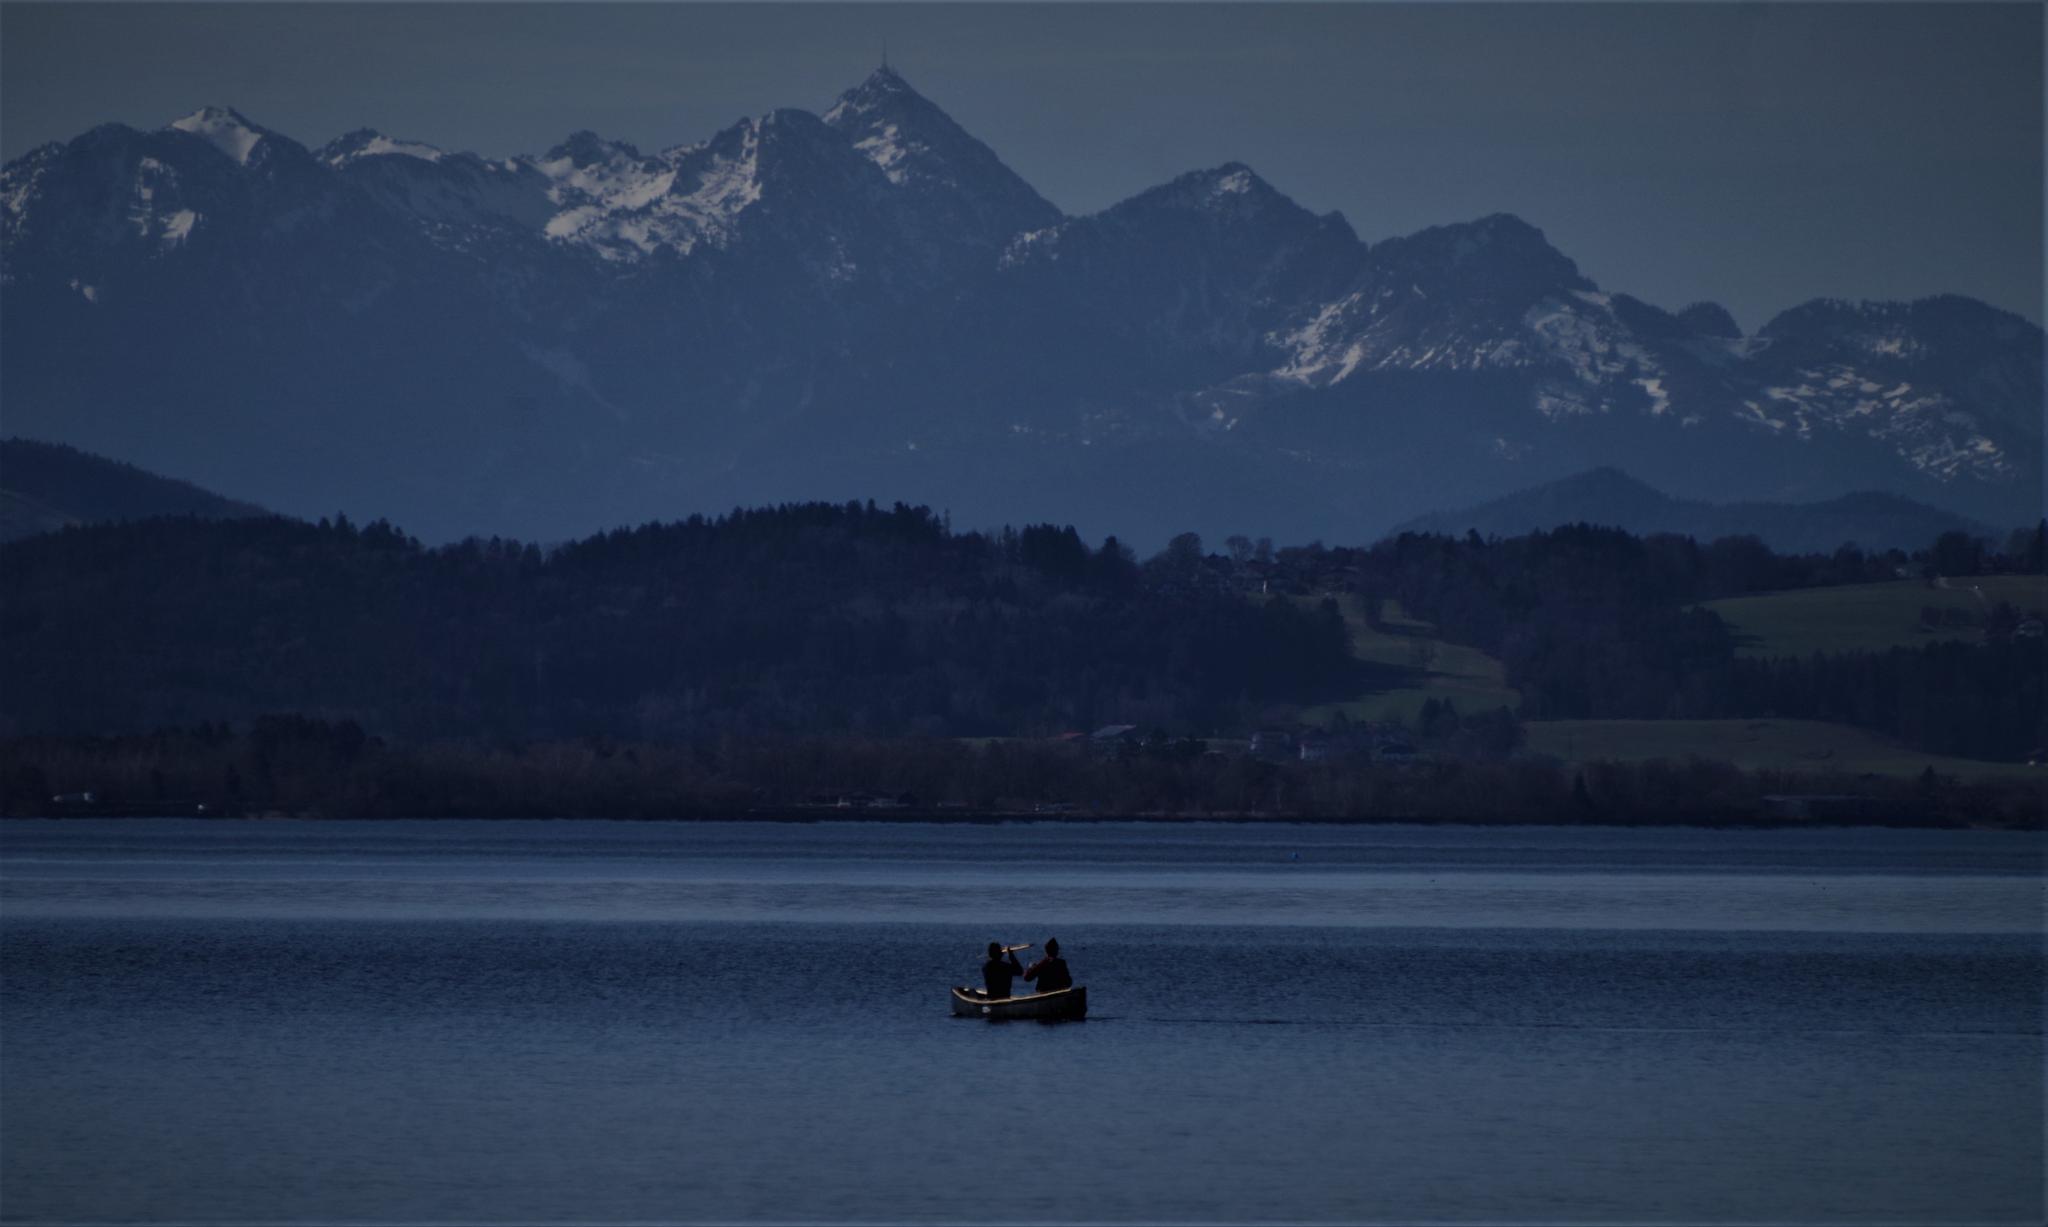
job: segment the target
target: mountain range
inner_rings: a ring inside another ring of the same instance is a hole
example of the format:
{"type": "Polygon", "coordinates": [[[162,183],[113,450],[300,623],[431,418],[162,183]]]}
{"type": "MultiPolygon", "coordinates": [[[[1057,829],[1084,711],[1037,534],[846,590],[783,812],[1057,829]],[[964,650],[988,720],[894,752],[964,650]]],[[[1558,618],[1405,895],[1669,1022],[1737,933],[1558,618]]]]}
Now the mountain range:
{"type": "Polygon", "coordinates": [[[497,533],[551,541],[622,523],[785,500],[871,498],[931,504],[969,525],[1048,520],[1153,543],[1181,530],[1362,541],[1425,508],[1479,502],[1605,464],[1687,499],[1809,501],[1886,490],[1998,525],[2032,521],[2041,511],[2043,336],[2030,321],[1960,296],[1896,303],[1807,302],[1746,335],[1712,303],[1671,311],[1598,287],[1526,221],[1501,214],[1368,244],[1342,216],[1306,210],[1239,162],[1190,173],[1092,215],[1067,216],[887,67],[817,114],[783,109],[653,154],[584,131],[537,155],[492,160],[361,129],[314,149],[215,106],[150,132],[112,124],[30,152],[0,170],[0,397],[7,430],[100,451],[294,514],[388,515],[428,539],[497,533]]]}
{"type": "Polygon", "coordinates": [[[1849,542],[1869,551],[1927,549],[1942,533],[1955,532],[1995,541],[2002,539],[1991,527],[1897,495],[1865,491],[1807,504],[1756,502],[1721,503],[1673,498],[1613,468],[1600,468],[1461,510],[1434,512],[1397,525],[1395,531],[1457,536],[1470,531],[1485,537],[1514,537],[1576,523],[1622,528],[1637,534],[1673,533],[1705,542],[1736,536],[1755,536],[1780,554],[1826,554],[1849,542]]]}
{"type": "MultiPolygon", "coordinates": [[[[1619,471],[1603,468],[1504,496],[1475,507],[1434,512],[1396,525],[1392,532],[1514,537],[1580,523],[1625,529],[1637,534],[1675,533],[1706,542],[1729,536],[1755,536],[1782,554],[1825,554],[1848,542],[1867,550],[1924,550],[1941,534],[1952,531],[1991,541],[1999,536],[1991,527],[1900,496],[1866,492],[1810,504],[1744,503],[1722,504],[1672,498],[1619,471]]],[[[188,483],[60,445],[0,438],[0,544],[68,527],[167,517],[230,519],[269,515],[266,509],[228,499],[188,483]]]]}

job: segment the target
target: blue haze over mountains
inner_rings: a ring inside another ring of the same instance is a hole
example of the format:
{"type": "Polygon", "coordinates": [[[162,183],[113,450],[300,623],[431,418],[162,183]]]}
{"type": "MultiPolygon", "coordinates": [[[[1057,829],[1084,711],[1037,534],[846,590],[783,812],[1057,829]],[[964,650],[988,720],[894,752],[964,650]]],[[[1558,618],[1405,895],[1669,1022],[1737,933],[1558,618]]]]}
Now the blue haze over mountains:
{"type": "Polygon", "coordinates": [[[893,71],[881,69],[823,114],[782,109],[658,154],[580,132],[543,154],[495,162],[358,130],[314,150],[226,109],[209,108],[152,133],[111,124],[23,155],[0,172],[0,301],[8,347],[0,376],[7,432],[80,446],[290,513],[386,516],[428,539],[494,533],[552,540],[626,523],[784,500],[867,498],[928,503],[964,526],[1047,520],[1153,545],[1179,530],[1361,541],[1421,512],[1482,500],[1607,464],[1684,499],[1802,501],[1888,490],[2001,526],[2041,514],[2043,333],[2027,320],[1967,298],[1795,305],[1747,337],[1712,303],[1671,310],[1597,287],[1525,220],[1497,214],[1367,246],[1339,214],[1313,215],[1241,163],[1193,171],[1094,215],[1066,217],[893,71]]]}

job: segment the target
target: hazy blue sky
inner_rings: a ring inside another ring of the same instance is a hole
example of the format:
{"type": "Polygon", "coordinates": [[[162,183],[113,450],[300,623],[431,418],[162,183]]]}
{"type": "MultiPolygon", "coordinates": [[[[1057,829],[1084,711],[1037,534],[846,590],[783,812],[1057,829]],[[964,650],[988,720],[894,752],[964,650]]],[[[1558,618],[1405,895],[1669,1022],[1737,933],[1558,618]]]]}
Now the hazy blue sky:
{"type": "Polygon", "coordinates": [[[1602,284],[1674,308],[1704,297],[1729,305],[1746,329],[1810,296],[1907,297],[1953,290],[2042,319],[2043,18],[2038,4],[1828,4],[822,5],[441,4],[43,5],[0,3],[0,151],[6,158],[109,120],[153,128],[206,103],[223,103],[310,145],[360,126],[492,156],[541,151],[579,127],[654,149],[701,139],[741,116],[784,105],[819,110],[872,69],[886,40],[892,64],[1056,203],[1071,212],[1093,211],[1189,169],[1242,159],[1308,208],[1341,211],[1368,241],[1501,210],[1523,215],[1602,284]]]}

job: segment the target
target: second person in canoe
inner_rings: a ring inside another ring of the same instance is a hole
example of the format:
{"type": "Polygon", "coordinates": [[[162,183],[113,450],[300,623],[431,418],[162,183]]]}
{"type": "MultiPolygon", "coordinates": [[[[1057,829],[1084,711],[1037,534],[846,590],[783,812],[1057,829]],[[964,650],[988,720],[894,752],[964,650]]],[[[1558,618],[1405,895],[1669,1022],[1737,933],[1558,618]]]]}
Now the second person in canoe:
{"type": "Polygon", "coordinates": [[[1073,981],[1066,962],[1059,954],[1060,947],[1056,938],[1048,938],[1043,945],[1044,955],[1022,972],[1024,980],[1034,983],[1038,992],[1047,993],[1072,988],[1073,981]]]}

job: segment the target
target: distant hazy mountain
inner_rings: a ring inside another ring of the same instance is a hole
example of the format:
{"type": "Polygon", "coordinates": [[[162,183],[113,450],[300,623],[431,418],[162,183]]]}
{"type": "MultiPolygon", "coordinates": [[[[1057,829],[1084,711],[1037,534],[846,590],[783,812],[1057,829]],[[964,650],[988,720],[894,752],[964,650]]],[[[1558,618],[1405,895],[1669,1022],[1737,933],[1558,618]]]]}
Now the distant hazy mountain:
{"type": "Polygon", "coordinates": [[[268,514],[262,508],[222,497],[187,483],[151,474],[133,466],[84,453],[70,447],[12,438],[0,441],[0,543],[76,524],[141,519],[164,515],[224,519],[268,514]]]}
{"type": "Polygon", "coordinates": [[[1673,313],[1597,286],[1526,221],[1502,214],[1366,244],[1341,216],[1312,214],[1240,163],[1195,171],[1090,216],[1066,217],[899,75],[883,68],[821,115],[779,109],[690,144],[651,153],[583,131],[544,153],[496,161],[360,129],[314,150],[225,108],[207,108],[152,132],[111,124],[32,151],[0,170],[0,309],[7,323],[0,389],[10,429],[123,456],[300,514],[386,514],[431,539],[477,532],[555,539],[626,522],[796,498],[929,502],[965,524],[1053,520],[1155,543],[1180,530],[1362,541],[1423,507],[1481,500],[1600,465],[1619,466],[1685,498],[1810,501],[1887,490],[2002,523],[2031,520],[2041,503],[2043,333],[2028,321],[1961,297],[1897,304],[1807,303],[1747,336],[1710,302],[1673,313]]]}
{"type": "Polygon", "coordinates": [[[1601,468],[1462,510],[1433,513],[1402,523],[1395,531],[1511,537],[1574,523],[1619,527],[1640,534],[1659,532],[1685,534],[1702,541],[1737,535],[1757,536],[1780,553],[1829,552],[1850,541],[1869,551],[1926,548],[1943,532],[1955,530],[1993,539],[1999,535],[1986,525],[1895,495],[1865,491],[1811,504],[1753,503],[1715,503],[1671,498],[1615,469],[1601,468]]]}

